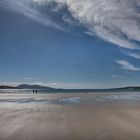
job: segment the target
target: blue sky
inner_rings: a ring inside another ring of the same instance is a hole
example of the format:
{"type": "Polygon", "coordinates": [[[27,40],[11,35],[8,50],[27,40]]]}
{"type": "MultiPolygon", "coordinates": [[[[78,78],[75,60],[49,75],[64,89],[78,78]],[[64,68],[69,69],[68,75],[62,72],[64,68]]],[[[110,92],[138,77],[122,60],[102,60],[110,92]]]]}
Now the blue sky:
{"type": "MultiPolygon", "coordinates": [[[[132,19],[133,14],[139,14],[135,7],[140,5],[137,3],[130,3],[130,0],[124,0],[128,6],[122,9],[129,12],[129,14],[123,14],[125,19],[127,16],[128,23],[120,17],[118,11],[113,11],[115,15],[108,16],[108,14],[100,16],[100,15],[94,15],[96,11],[88,12],[84,8],[79,11],[78,6],[85,3],[82,1],[80,3],[69,0],[64,2],[63,0],[56,0],[54,4],[48,0],[30,0],[30,3],[14,0],[12,0],[12,3],[6,0],[2,0],[0,3],[0,77],[0,83],[14,85],[22,83],[38,84],[64,88],[104,88],[126,86],[135,85],[139,85],[140,81],[140,53],[139,48],[140,42],[140,29],[138,23],[139,21],[137,16],[132,19]],[[111,20],[112,17],[118,15],[118,20],[111,20]],[[97,24],[95,21],[95,16],[98,20],[97,24]],[[78,10],[74,11],[76,6],[78,10]],[[104,20],[107,16],[108,20],[104,20]],[[99,17],[103,17],[101,21],[99,17]]],[[[119,4],[116,0],[112,0],[115,2],[109,3],[110,2],[103,3],[104,9],[108,8],[107,6],[112,4],[112,9],[118,8],[119,4]]],[[[96,0],[87,0],[87,4],[95,4],[96,0]]],[[[100,8],[98,4],[96,6],[97,12],[100,8]]],[[[118,9],[121,13],[125,12],[118,9]]]]}

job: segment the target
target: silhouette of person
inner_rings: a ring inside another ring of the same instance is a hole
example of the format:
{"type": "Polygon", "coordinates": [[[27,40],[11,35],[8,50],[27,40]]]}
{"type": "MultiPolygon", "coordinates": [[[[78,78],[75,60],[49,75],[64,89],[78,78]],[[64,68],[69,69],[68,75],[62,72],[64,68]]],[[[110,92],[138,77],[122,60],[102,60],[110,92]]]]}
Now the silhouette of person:
{"type": "Polygon", "coordinates": [[[36,89],[36,93],[37,95],[37,91],[36,89]]]}
{"type": "Polygon", "coordinates": [[[33,95],[35,91],[33,89],[33,95]]]}

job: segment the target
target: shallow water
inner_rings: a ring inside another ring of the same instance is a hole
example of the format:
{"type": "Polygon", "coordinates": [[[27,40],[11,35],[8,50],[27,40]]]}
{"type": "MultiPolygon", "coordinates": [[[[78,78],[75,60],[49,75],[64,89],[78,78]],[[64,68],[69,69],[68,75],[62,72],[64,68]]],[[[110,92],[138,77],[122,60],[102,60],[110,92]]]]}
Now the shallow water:
{"type": "Polygon", "coordinates": [[[63,93],[56,94],[58,93],[46,94],[35,94],[29,93],[23,94],[23,92],[19,93],[8,93],[0,94],[0,104],[4,104],[8,103],[15,104],[22,104],[33,103],[40,104],[38,103],[45,104],[88,104],[104,102],[136,102],[140,101],[140,93],[138,92],[121,92],[103,93],[104,92],[100,93],[71,93],[67,94],[63,93]]]}

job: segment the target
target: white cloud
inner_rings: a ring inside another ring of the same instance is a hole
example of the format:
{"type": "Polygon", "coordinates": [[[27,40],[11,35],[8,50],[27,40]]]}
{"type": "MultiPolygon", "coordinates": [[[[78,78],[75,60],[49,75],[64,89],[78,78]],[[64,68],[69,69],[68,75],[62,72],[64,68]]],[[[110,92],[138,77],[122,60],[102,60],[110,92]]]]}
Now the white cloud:
{"type": "Polygon", "coordinates": [[[129,48],[130,49],[137,48],[137,45],[130,40],[133,40],[140,41],[140,26],[139,21],[140,17],[139,13],[137,9],[139,5],[138,1],[134,0],[119,0],[121,1],[115,0],[68,0],[68,2],[69,8],[75,18],[78,19],[84,25],[92,32],[96,34],[99,37],[114,44],[118,45],[121,47],[129,48]]]}
{"type": "MultiPolygon", "coordinates": [[[[58,5],[57,9],[56,6],[53,11],[55,11],[59,12],[59,9],[64,8],[59,5],[66,5],[72,17],[73,17],[80,22],[79,23],[88,29],[87,33],[88,32],[90,32],[102,39],[109,42],[124,48],[133,49],[134,49],[138,48],[138,44],[134,42],[140,41],[140,15],[139,11],[140,5],[140,1],[138,0],[1,0],[0,2],[0,6],[1,6],[13,9],[33,19],[42,24],[49,26],[56,27],[56,28],[63,29],[63,27],[57,23],[53,22],[48,16],[43,13],[41,13],[38,9],[40,6],[45,5],[51,2],[55,2],[59,4],[58,5]]],[[[68,17],[67,20],[69,21],[68,17]]]]}
{"type": "Polygon", "coordinates": [[[140,68],[138,67],[136,67],[127,61],[125,60],[117,60],[116,63],[119,64],[122,69],[130,71],[140,71],[140,68]]]}

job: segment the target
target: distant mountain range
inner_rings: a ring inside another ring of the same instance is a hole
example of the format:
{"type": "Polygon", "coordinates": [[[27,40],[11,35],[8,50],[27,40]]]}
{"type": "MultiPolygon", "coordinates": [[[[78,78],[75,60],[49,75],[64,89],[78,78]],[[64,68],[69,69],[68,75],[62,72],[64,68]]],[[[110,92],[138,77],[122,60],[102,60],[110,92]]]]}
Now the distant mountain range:
{"type": "Polygon", "coordinates": [[[0,89],[39,89],[48,90],[52,90],[55,89],[50,87],[44,86],[36,85],[22,84],[17,86],[12,86],[0,85],[0,89]]]}
{"type": "Polygon", "coordinates": [[[42,90],[57,91],[55,90],[62,92],[85,92],[83,91],[88,92],[128,92],[132,91],[136,92],[140,92],[140,87],[138,86],[134,86],[124,87],[118,88],[102,89],[58,89],[46,86],[37,85],[21,84],[22,85],[14,86],[0,85],[0,89],[35,89],[42,90]]]}
{"type": "Polygon", "coordinates": [[[39,89],[50,90],[55,89],[47,86],[34,85],[22,84],[20,85],[19,85],[15,88],[22,89],[39,89]]]}

